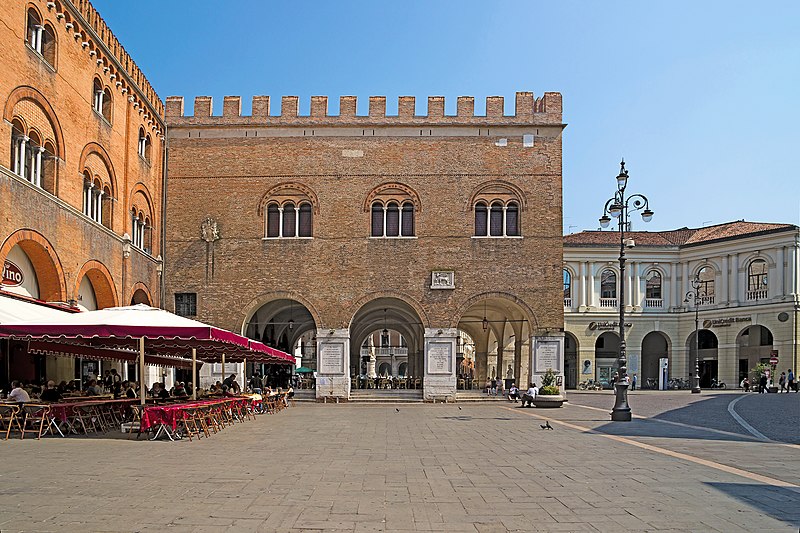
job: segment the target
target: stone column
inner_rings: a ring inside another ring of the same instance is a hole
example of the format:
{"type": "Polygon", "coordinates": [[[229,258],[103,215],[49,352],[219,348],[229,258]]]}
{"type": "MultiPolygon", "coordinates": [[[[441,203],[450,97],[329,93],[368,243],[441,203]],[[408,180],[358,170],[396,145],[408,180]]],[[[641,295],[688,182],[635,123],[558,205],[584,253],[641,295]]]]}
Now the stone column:
{"type": "Polygon", "coordinates": [[[680,294],[684,295],[690,290],[689,267],[688,262],[684,262],[682,266],[683,267],[682,276],[683,276],[682,283],[682,289],[680,294]]]}
{"type": "Polygon", "coordinates": [[[350,337],[349,328],[337,329],[317,330],[317,365],[316,398],[340,398],[349,399],[351,385],[349,371],[350,345],[350,337]]]}
{"type": "Polygon", "coordinates": [[[521,379],[522,371],[522,363],[523,343],[523,339],[515,337],[514,356],[514,380],[519,388],[523,388],[523,384],[521,379]]]}
{"type": "Polygon", "coordinates": [[[733,306],[739,303],[739,258],[738,254],[731,254],[731,271],[729,301],[733,306]]]}
{"type": "Polygon", "coordinates": [[[778,296],[782,296],[786,294],[784,283],[785,272],[784,265],[785,261],[784,256],[784,246],[779,246],[776,251],[776,280],[774,284],[769,284],[770,288],[770,297],[778,296]]]}
{"type": "Polygon", "coordinates": [[[456,392],[456,340],[459,331],[455,328],[425,328],[423,396],[425,400],[444,399],[454,400],[456,392]]]}
{"type": "Polygon", "coordinates": [[[596,307],[597,303],[595,299],[595,279],[594,272],[595,266],[594,262],[588,262],[588,281],[586,287],[587,301],[586,305],[592,307],[596,307]]]}
{"type": "Polygon", "coordinates": [[[633,290],[633,272],[635,268],[635,263],[632,261],[628,261],[628,263],[625,274],[625,279],[620,281],[625,283],[625,302],[621,302],[629,309],[634,305],[633,290]]]}
{"type": "Polygon", "coordinates": [[[678,263],[674,261],[671,265],[671,281],[670,292],[671,298],[670,307],[674,309],[679,308],[682,300],[681,296],[679,293],[678,279],[677,275],[678,269],[678,263]]]}
{"type": "Polygon", "coordinates": [[[788,263],[787,267],[788,273],[788,279],[786,291],[787,295],[793,295],[797,293],[798,281],[798,273],[797,269],[798,263],[798,249],[796,243],[788,248],[788,263]]]}
{"type": "Polygon", "coordinates": [[[728,255],[724,254],[722,257],[722,273],[721,278],[720,301],[716,302],[722,304],[728,304],[729,284],[729,262],[728,255]]]}
{"type": "Polygon", "coordinates": [[[578,291],[578,309],[581,311],[585,310],[586,302],[586,262],[579,262],[579,274],[578,278],[579,282],[577,287],[578,291]]]}

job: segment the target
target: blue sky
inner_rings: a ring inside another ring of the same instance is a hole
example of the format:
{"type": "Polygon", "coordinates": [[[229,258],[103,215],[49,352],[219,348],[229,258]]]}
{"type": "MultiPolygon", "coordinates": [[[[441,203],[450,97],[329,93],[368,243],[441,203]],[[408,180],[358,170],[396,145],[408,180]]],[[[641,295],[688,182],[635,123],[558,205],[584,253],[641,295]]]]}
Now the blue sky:
{"type": "Polygon", "coordinates": [[[281,95],[300,95],[302,112],[308,111],[310,95],[328,95],[335,113],[339,95],[359,95],[359,112],[365,112],[368,95],[386,95],[388,111],[396,110],[397,95],[416,95],[420,113],[429,94],[446,96],[446,112],[454,112],[457,95],[475,95],[477,112],[482,112],[485,95],[505,95],[507,112],[512,112],[515,91],[558,91],[564,94],[564,233],[596,228],[605,200],[613,194],[619,160],[624,155],[630,172],[629,191],[647,194],[657,215],[647,226],[638,218],[634,228],[655,230],[708,225],[739,219],[800,224],[800,126],[800,2],[679,1],[661,2],[621,1],[358,1],[274,2],[262,1],[93,0],[96,6],[162,97],[183,94],[190,109],[194,95],[213,95],[215,112],[220,113],[223,95],[243,95],[243,108],[248,114],[252,94],[270,94],[274,109],[281,95]]]}

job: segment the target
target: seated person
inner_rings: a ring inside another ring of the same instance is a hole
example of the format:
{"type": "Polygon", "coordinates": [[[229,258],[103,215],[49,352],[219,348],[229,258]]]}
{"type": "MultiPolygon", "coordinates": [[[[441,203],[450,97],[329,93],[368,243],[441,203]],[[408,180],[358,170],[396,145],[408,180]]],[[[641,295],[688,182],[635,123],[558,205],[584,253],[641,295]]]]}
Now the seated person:
{"type": "Polygon", "coordinates": [[[131,381],[125,381],[123,384],[124,393],[126,398],[130,399],[137,398],[136,383],[131,381]]]}
{"type": "Polygon", "coordinates": [[[54,381],[51,380],[47,382],[45,390],[43,390],[40,396],[40,400],[47,402],[57,402],[62,399],[62,395],[56,387],[54,381]]]}
{"type": "Polygon", "coordinates": [[[185,398],[188,396],[185,388],[183,383],[181,382],[176,382],[176,383],[173,389],[173,396],[176,397],[181,398],[185,398]]]}
{"type": "Polygon", "coordinates": [[[237,395],[228,387],[224,385],[223,384],[222,390],[223,396],[230,397],[237,395]]]}
{"type": "Polygon", "coordinates": [[[98,385],[96,380],[93,379],[89,381],[88,386],[85,392],[85,396],[98,396],[103,394],[102,387],[98,385]]]}
{"type": "Polygon", "coordinates": [[[531,383],[529,388],[527,392],[523,394],[521,400],[522,400],[521,407],[526,407],[526,402],[528,403],[527,407],[533,407],[533,401],[538,393],[538,388],[535,383],[531,383]]]}
{"type": "Polygon", "coordinates": [[[10,384],[12,389],[8,396],[9,400],[19,402],[30,402],[31,399],[27,391],[23,387],[22,389],[22,385],[19,381],[15,380],[10,384]]]}
{"type": "Polygon", "coordinates": [[[746,377],[741,381],[740,386],[744,392],[750,392],[750,383],[747,377],[746,377]]]}
{"type": "Polygon", "coordinates": [[[509,388],[508,400],[517,403],[521,395],[515,383],[512,383],[510,389],[509,388]]]}

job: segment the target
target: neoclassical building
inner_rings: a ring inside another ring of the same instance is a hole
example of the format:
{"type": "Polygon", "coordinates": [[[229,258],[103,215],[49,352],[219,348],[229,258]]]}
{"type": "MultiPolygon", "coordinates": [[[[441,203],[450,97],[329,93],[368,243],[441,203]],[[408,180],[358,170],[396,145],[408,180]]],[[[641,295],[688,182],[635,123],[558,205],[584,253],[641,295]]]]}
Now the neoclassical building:
{"type": "Polygon", "coordinates": [[[446,115],[443,97],[428,97],[426,114],[418,114],[414,97],[400,97],[397,115],[387,115],[385,97],[370,97],[367,115],[358,115],[356,97],[341,97],[337,114],[329,114],[327,97],[312,96],[309,115],[298,114],[298,97],[282,97],[279,114],[271,113],[269,96],[253,97],[251,116],[242,116],[240,97],[225,97],[221,116],[213,116],[210,97],[196,97],[193,112],[185,113],[182,97],[167,97],[166,116],[169,144],[165,306],[302,356],[302,364],[316,371],[316,397],[348,397],[357,376],[381,374],[418,378],[426,398],[447,397],[499,373],[524,383],[551,368],[562,372],[563,316],[559,285],[562,257],[561,94],[517,93],[514,115],[505,115],[503,97],[488,97],[485,116],[476,114],[473,97],[458,97],[455,115],[446,115]]]}
{"type": "Polygon", "coordinates": [[[759,363],[778,357],[778,369],[798,368],[798,290],[799,284],[798,251],[799,229],[796,225],[746,222],[742,220],[708,227],[656,232],[635,231],[627,233],[635,245],[626,250],[627,261],[625,279],[619,279],[619,235],[617,231],[586,231],[565,236],[563,280],[566,338],[565,375],[568,389],[590,378],[606,383],[614,370],[619,349],[618,326],[618,293],[621,282],[625,284],[626,340],[630,374],[636,373],[641,385],[649,378],[658,379],[659,359],[667,359],[670,376],[688,379],[695,369],[695,317],[694,298],[688,296],[695,278],[699,283],[699,366],[702,386],[707,387],[715,377],[734,387],[759,363]]]}
{"type": "MultiPolygon", "coordinates": [[[[0,293],[11,292],[35,299],[89,310],[138,302],[161,305],[161,265],[163,218],[163,104],[141,71],[88,0],[31,1],[3,2],[0,8],[0,40],[3,44],[0,54],[0,103],[3,115],[0,131],[0,258],[4,273],[0,293]]],[[[0,343],[0,383],[12,376],[23,380],[46,379],[66,380],[100,369],[97,362],[86,361],[86,368],[78,370],[72,359],[30,356],[21,346],[0,343]]]]}

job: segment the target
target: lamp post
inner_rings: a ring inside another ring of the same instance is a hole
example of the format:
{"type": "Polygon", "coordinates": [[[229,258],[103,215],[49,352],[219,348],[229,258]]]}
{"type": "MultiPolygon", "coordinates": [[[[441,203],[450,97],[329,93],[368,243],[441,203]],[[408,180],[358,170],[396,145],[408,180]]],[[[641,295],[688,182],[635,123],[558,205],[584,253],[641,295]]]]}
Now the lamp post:
{"type": "Polygon", "coordinates": [[[628,392],[625,332],[625,246],[633,247],[633,242],[626,242],[625,233],[629,228],[630,221],[629,217],[632,212],[642,211],[641,215],[644,222],[649,222],[652,218],[654,213],[649,208],[649,200],[641,194],[626,195],[628,173],[623,159],[620,164],[620,172],[617,178],[617,190],[612,198],[605,203],[603,216],[599,220],[601,227],[607,228],[612,219],[608,215],[617,219],[620,242],[619,264],[620,268],[619,289],[619,335],[620,339],[618,365],[618,379],[615,385],[615,404],[612,410],[611,417],[612,421],[631,421],[631,409],[628,403],[627,392],[628,392]]]}
{"type": "Polygon", "coordinates": [[[684,303],[687,303],[693,300],[695,312],[695,369],[691,393],[700,393],[699,358],[699,308],[701,301],[699,290],[701,286],[701,282],[698,273],[691,282],[692,290],[687,292],[685,296],[684,303]]]}

